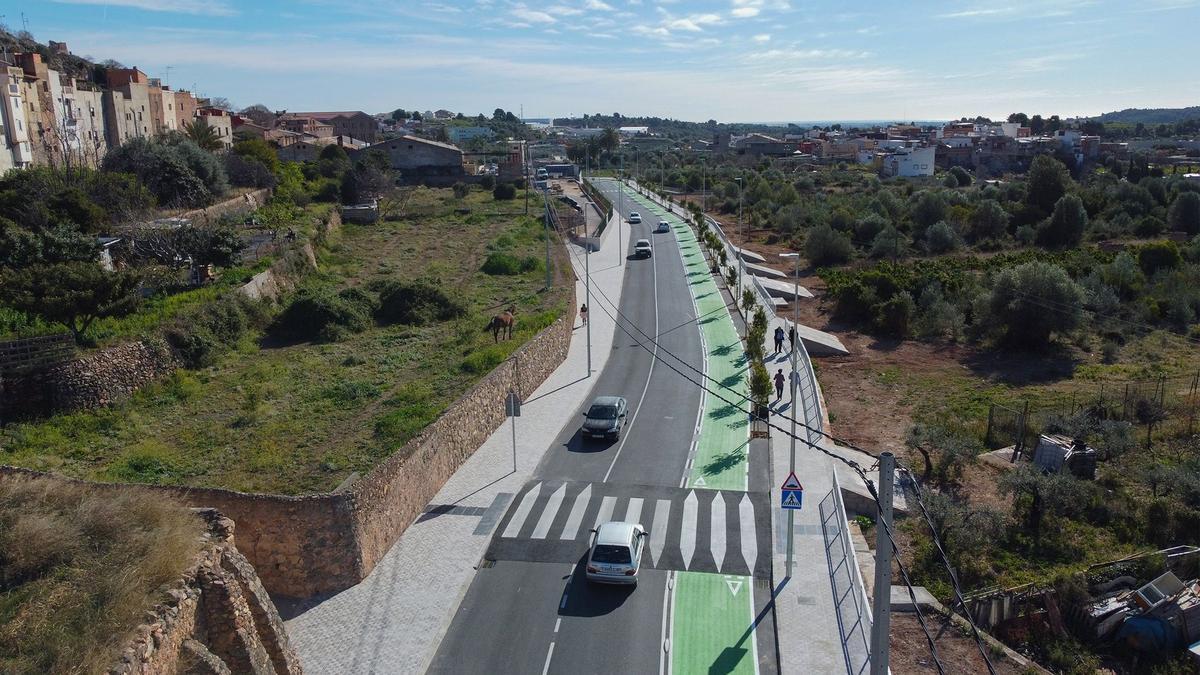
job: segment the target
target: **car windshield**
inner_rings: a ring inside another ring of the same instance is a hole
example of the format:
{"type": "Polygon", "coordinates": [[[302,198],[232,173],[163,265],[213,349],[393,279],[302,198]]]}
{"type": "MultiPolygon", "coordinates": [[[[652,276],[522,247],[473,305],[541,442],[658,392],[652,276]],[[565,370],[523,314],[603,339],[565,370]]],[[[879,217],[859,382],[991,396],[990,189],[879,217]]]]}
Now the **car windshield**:
{"type": "Polygon", "coordinates": [[[626,546],[606,545],[597,545],[594,550],[592,556],[592,561],[601,563],[612,564],[631,564],[631,559],[629,550],[626,546]]]}
{"type": "Polygon", "coordinates": [[[587,414],[587,418],[598,419],[615,419],[617,416],[617,406],[613,405],[600,405],[599,404],[591,406],[591,407],[587,414]]]}

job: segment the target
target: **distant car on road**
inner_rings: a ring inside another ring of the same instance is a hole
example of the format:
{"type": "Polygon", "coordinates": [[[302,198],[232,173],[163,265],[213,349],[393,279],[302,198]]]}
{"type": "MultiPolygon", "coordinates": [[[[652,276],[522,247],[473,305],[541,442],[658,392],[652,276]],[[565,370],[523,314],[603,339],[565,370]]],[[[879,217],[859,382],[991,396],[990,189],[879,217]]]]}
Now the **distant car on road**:
{"type": "Polygon", "coordinates": [[[617,396],[600,396],[595,398],[586,413],[581,433],[585,437],[618,439],[624,424],[627,412],[627,402],[625,398],[617,396]]]}
{"type": "Polygon", "coordinates": [[[640,239],[635,243],[634,252],[635,257],[640,258],[645,257],[647,258],[652,256],[652,249],[650,241],[645,239],[640,239]]]}
{"type": "Polygon", "coordinates": [[[629,223],[636,224],[641,222],[641,215],[635,211],[630,213],[627,219],[629,223]]]}
{"type": "Polygon", "coordinates": [[[670,226],[668,222],[664,220],[660,220],[655,231],[657,233],[666,233],[670,231],[670,226]]]}
{"type": "Polygon", "coordinates": [[[649,534],[640,524],[613,521],[604,523],[592,531],[595,535],[586,566],[586,579],[592,582],[637,585],[641,554],[644,548],[644,538],[649,534]]]}

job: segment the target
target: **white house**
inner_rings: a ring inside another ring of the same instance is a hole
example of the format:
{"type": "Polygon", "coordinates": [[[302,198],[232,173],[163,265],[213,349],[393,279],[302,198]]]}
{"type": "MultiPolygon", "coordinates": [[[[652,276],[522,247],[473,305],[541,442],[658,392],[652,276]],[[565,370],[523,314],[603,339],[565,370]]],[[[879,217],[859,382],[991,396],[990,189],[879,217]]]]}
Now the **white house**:
{"type": "Polygon", "coordinates": [[[883,156],[881,166],[883,175],[889,177],[909,177],[932,176],[934,172],[935,162],[935,149],[931,147],[911,147],[907,148],[900,148],[883,156]]]}

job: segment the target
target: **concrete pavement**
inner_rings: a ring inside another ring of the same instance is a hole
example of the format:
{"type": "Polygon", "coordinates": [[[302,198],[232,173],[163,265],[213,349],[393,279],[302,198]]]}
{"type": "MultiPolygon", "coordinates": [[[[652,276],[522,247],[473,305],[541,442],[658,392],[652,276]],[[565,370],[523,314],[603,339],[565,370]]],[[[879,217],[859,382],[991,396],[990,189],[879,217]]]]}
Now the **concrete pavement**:
{"type": "MultiPolygon", "coordinates": [[[[616,323],[602,312],[591,311],[592,375],[587,372],[586,330],[577,322],[566,361],[523,403],[522,417],[517,419],[516,467],[514,463],[511,421],[499,428],[441,489],[423,516],[412,524],[365,581],[334,596],[283,608],[289,635],[308,673],[417,673],[425,670],[475,574],[495,527],[511,501],[532,475],[548,448],[546,439],[556,437],[571,411],[575,411],[588,399],[597,373],[603,370],[613,350],[616,323]]],[[[590,270],[594,289],[619,302],[624,288],[623,251],[617,250],[615,228],[605,228],[600,249],[591,255],[590,270]]],[[[581,248],[569,244],[577,277],[576,295],[581,303],[585,297],[581,248]]]]}

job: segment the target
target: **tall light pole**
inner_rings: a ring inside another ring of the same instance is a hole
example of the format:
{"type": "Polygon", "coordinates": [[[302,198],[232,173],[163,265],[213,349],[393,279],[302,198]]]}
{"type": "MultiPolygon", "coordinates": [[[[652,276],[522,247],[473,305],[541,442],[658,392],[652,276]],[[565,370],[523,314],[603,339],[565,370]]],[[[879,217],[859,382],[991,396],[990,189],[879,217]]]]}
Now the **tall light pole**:
{"type": "MultiPolygon", "coordinates": [[[[592,246],[590,238],[585,237],[585,292],[586,302],[588,306],[588,315],[591,315],[590,276],[590,257],[592,246]]],[[[590,319],[585,322],[587,346],[587,376],[590,377],[592,372],[592,352],[590,324],[590,319]]],[[[586,218],[585,220],[585,236],[586,234],[586,218]]]]}
{"type": "MultiPolygon", "coordinates": [[[[739,176],[735,178],[739,186],[739,195],[738,218],[739,227],[742,228],[743,216],[742,207],[743,201],[742,197],[744,192],[743,177],[739,176]]],[[[743,258],[739,249],[734,251],[737,258],[739,275],[738,291],[740,295],[743,271],[742,273],[743,258]]],[[[734,300],[735,304],[740,305],[739,299],[735,296],[734,300]]],[[[743,247],[747,244],[744,240],[743,247]]]]}
{"type": "MultiPolygon", "coordinates": [[[[795,339],[790,346],[791,375],[790,379],[791,407],[791,430],[789,460],[789,472],[795,472],[796,448],[796,417],[798,413],[797,394],[798,377],[797,372],[797,351],[795,347],[795,339]]],[[[788,527],[786,576],[790,578],[793,564],[794,542],[794,510],[788,508],[788,527]]],[[[796,267],[795,275],[795,285],[793,303],[793,323],[792,330],[794,336],[798,309],[798,277],[800,253],[780,253],[781,258],[794,258],[796,267]]]]}
{"type": "Polygon", "coordinates": [[[623,266],[624,258],[624,250],[622,238],[623,218],[623,154],[621,152],[619,174],[621,176],[617,182],[619,204],[617,213],[618,249],[620,254],[619,261],[619,266],[623,266]]]}

